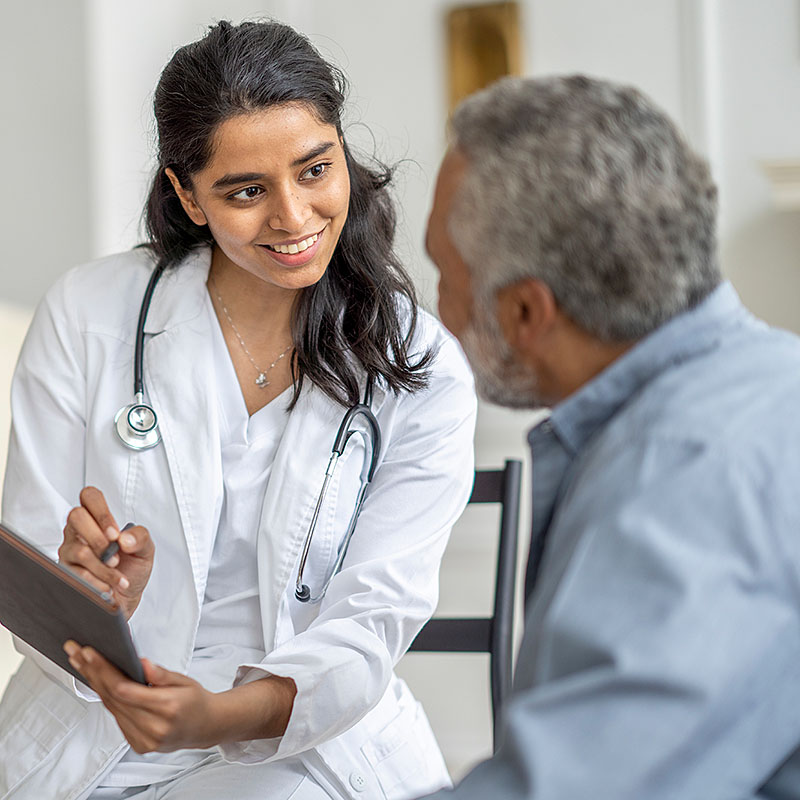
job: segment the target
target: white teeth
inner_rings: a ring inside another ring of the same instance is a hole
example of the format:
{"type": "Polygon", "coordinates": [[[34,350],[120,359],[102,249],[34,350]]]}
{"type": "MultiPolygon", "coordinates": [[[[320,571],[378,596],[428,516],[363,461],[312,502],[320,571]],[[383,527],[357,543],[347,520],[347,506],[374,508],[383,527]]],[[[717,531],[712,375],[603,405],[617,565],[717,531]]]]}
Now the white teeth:
{"type": "Polygon", "coordinates": [[[319,239],[319,234],[314,234],[314,235],[297,243],[293,243],[288,245],[274,245],[276,246],[267,245],[268,248],[276,252],[287,254],[295,254],[304,251],[314,244],[319,239]]]}

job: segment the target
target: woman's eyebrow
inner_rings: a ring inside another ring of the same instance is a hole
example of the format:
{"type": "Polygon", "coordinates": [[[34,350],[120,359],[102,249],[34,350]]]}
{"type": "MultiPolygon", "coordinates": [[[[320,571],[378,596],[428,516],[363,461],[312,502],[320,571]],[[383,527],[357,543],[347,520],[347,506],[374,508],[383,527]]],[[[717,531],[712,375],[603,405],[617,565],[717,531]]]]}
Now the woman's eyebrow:
{"type": "Polygon", "coordinates": [[[227,174],[215,181],[212,186],[212,190],[222,188],[226,188],[237,184],[254,182],[263,180],[265,176],[261,173],[238,173],[234,174],[227,174]]]}
{"type": "Polygon", "coordinates": [[[292,166],[295,167],[300,166],[308,161],[318,157],[334,147],[335,143],[333,142],[323,142],[313,148],[292,162],[292,166]]]}

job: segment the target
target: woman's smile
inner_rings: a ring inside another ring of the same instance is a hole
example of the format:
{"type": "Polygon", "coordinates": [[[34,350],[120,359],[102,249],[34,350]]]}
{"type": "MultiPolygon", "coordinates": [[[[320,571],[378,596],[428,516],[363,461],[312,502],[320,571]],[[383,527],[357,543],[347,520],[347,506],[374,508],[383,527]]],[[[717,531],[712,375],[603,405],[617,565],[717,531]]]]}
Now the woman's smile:
{"type": "Polygon", "coordinates": [[[307,237],[274,244],[262,244],[258,246],[263,248],[272,259],[285,266],[301,266],[312,260],[318,253],[325,228],[307,237]]]}

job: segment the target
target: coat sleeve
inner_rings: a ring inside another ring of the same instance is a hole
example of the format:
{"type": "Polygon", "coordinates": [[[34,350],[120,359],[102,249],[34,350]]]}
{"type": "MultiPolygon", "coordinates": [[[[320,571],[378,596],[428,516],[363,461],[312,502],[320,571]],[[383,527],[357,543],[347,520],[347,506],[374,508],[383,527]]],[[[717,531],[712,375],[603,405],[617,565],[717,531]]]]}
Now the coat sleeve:
{"type": "Polygon", "coordinates": [[[398,400],[401,406],[365,503],[341,572],[332,580],[317,617],[309,627],[269,654],[261,664],[240,668],[237,681],[251,681],[271,674],[293,678],[298,689],[288,728],[281,739],[223,744],[224,755],[231,760],[254,761],[285,757],[307,750],[349,729],[380,701],[387,688],[395,665],[435,609],[438,599],[438,570],[450,530],[468,500],[474,474],[473,445],[476,405],[472,376],[456,341],[443,336],[427,388],[398,400]]]}
{"type": "MultiPolygon", "coordinates": [[[[70,308],[68,297],[71,273],[67,273],[47,294],[38,307],[22,347],[11,388],[12,423],[3,493],[2,516],[4,523],[32,541],[52,558],[56,558],[68,512],[75,503],[83,484],[86,398],[85,353],[82,336],[70,308]]],[[[70,675],[21,640],[14,638],[17,650],[33,660],[53,679],[88,698],[70,675]]]]}

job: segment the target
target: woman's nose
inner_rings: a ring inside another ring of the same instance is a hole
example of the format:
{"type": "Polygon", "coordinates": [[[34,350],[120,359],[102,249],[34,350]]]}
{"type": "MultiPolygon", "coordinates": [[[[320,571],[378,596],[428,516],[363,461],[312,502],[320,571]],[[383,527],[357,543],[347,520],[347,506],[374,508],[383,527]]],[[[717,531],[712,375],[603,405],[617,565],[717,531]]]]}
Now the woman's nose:
{"type": "Polygon", "coordinates": [[[306,224],[313,214],[310,205],[300,192],[293,188],[286,187],[274,193],[272,199],[273,203],[270,212],[269,224],[272,229],[285,231],[289,233],[302,233],[306,224]]]}

